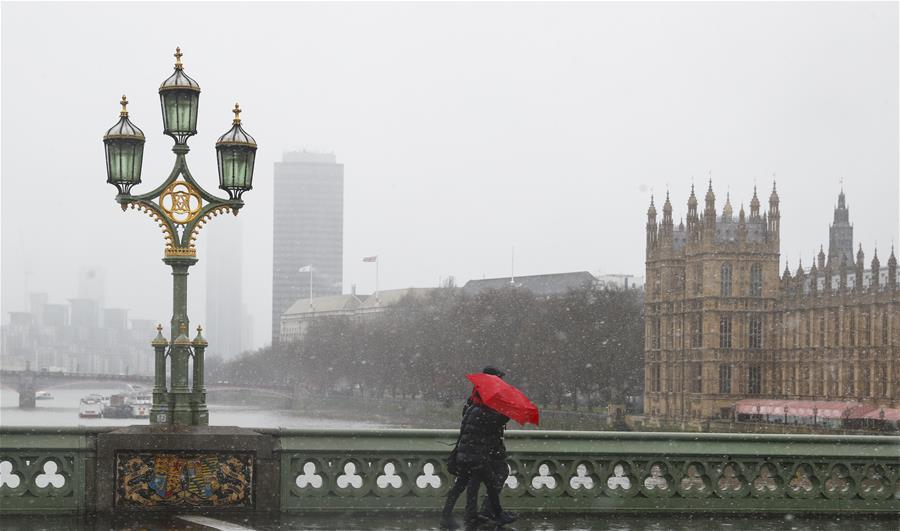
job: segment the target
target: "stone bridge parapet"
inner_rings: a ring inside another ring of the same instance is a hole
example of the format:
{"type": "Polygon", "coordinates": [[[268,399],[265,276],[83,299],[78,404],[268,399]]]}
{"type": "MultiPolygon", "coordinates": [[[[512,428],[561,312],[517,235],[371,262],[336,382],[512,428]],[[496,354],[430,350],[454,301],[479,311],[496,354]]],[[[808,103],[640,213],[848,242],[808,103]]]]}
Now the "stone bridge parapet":
{"type": "MultiPolygon", "coordinates": [[[[457,436],[454,430],[310,430],[210,427],[176,430],[134,426],[117,430],[90,428],[0,428],[0,513],[82,513],[177,509],[196,512],[269,511],[293,512],[439,510],[452,478],[443,462],[457,436]]],[[[690,513],[838,513],[895,515],[900,513],[900,437],[682,433],[526,431],[507,431],[510,476],[503,491],[503,507],[520,511],[599,513],[629,512],[690,513]]]]}

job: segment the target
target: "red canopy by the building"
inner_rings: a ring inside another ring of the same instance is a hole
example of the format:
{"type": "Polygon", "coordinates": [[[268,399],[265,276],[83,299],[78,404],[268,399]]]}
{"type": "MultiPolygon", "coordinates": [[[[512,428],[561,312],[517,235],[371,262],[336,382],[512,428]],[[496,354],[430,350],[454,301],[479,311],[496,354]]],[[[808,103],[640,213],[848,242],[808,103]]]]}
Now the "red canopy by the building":
{"type": "Polygon", "coordinates": [[[872,410],[858,417],[850,417],[853,418],[858,418],[880,420],[884,420],[890,422],[900,422],[900,409],[886,408],[872,408],[872,410]]]}

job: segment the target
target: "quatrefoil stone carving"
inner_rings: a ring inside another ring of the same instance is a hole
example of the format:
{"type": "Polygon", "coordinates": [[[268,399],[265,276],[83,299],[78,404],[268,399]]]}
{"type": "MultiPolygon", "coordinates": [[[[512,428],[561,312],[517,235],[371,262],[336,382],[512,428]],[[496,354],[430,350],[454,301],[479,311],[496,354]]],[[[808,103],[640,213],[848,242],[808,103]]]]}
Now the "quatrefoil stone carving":
{"type": "Polygon", "coordinates": [[[622,464],[616,464],[613,470],[613,476],[608,477],[607,484],[610,489],[618,489],[616,488],[627,490],[631,488],[632,484],[630,479],[625,474],[625,469],[622,464]]]}
{"type": "Polygon", "coordinates": [[[738,476],[734,465],[728,463],[725,467],[722,473],[722,477],[718,480],[719,489],[724,492],[730,491],[735,492],[740,490],[742,486],[742,482],[738,476]]]}
{"type": "Polygon", "coordinates": [[[349,485],[356,489],[362,488],[363,484],[363,478],[357,473],[356,464],[352,462],[349,462],[344,465],[344,474],[337,477],[337,484],[339,488],[347,488],[349,485]]]}
{"type": "Polygon", "coordinates": [[[418,476],[416,479],[416,484],[420,489],[431,488],[438,489],[441,485],[441,478],[435,474],[435,466],[431,463],[426,463],[423,467],[423,475],[418,476]]]}
{"type": "Polygon", "coordinates": [[[35,485],[40,488],[45,488],[49,485],[51,485],[58,490],[64,486],[66,481],[64,476],[58,473],[58,465],[55,461],[49,460],[43,464],[43,473],[38,475],[35,479],[35,485]]]}
{"type": "Polygon", "coordinates": [[[588,473],[588,467],[583,463],[576,466],[576,475],[570,478],[570,486],[574,489],[581,489],[581,488],[589,490],[594,488],[594,480],[588,473]]]}
{"type": "Polygon", "coordinates": [[[701,491],[705,490],[706,486],[700,471],[697,466],[692,464],[688,467],[687,472],[685,477],[681,479],[681,488],[685,491],[701,491]]]}
{"type": "Polygon", "coordinates": [[[310,461],[307,461],[302,468],[303,473],[297,476],[295,483],[300,488],[312,487],[317,489],[322,487],[323,483],[322,475],[316,474],[316,464],[310,461]]]}
{"type": "Polygon", "coordinates": [[[774,491],[779,487],[774,477],[775,475],[772,469],[771,465],[763,465],[760,470],[758,477],[754,479],[752,484],[755,490],[759,492],[774,491]]]}
{"type": "Polygon", "coordinates": [[[401,477],[397,475],[394,463],[389,462],[384,465],[384,474],[377,477],[376,480],[378,487],[383,489],[390,486],[396,489],[401,487],[403,483],[401,477]]]}
{"type": "Polygon", "coordinates": [[[866,476],[860,483],[860,487],[863,492],[867,494],[882,493],[885,489],[885,484],[883,480],[883,474],[874,466],[869,466],[866,472],[866,476]]]}
{"type": "Polygon", "coordinates": [[[668,490],[668,481],[664,476],[664,471],[661,465],[657,464],[651,465],[650,475],[644,481],[644,487],[649,490],[668,490]]]}
{"type": "Polygon", "coordinates": [[[825,489],[832,493],[845,493],[849,491],[850,487],[850,483],[847,477],[849,474],[842,466],[835,466],[831,471],[829,478],[825,482],[825,489]]]}
{"type": "Polygon", "coordinates": [[[541,464],[538,468],[538,474],[532,478],[532,487],[535,489],[543,489],[541,488],[555,489],[557,484],[556,479],[550,475],[550,467],[546,464],[541,464]]]}
{"type": "Polygon", "coordinates": [[[797,468],[794,476],[789,483],[790,488],[794,491],[797,492],[803,491],[808,492],[812,491],[814,487],[810,478],[811,474],[805,465],[797,468]]]}
{"type": "Polygon", "coordinates": [[[14,489],[18,487],[21,483],[21,478],[19,474],[13,472],[13,464],[9,461],[2,461],[0,464],[0,487],[8,487],[14,489]]]}

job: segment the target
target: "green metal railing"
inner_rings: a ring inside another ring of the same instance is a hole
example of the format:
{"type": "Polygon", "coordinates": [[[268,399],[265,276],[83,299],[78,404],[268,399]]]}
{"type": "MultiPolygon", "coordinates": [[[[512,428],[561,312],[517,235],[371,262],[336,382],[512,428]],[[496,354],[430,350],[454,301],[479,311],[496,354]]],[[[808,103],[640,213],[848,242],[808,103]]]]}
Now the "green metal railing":
{"type": "MultiPolygon", "coordinates": [[[[503,491],[503,507],[519,511],[704,513],[710,512],[900,514],[900,437],[682,433],[509,431],[506,440],[511,474],[503,491]]],[[[257,430],[276,439],[279,472],[275,478],[259,478],[255,481],[280,481],[280,509],[285,512],[401,510],[438,510],[453,478],[447,473],[444,460],[457,436],[454,430],[257,430]]],[[[96,466],[96,438],[108,430],[95,428],[0,428],[0,513],[90,512],[94,505],[96,466]]]]}
{"type": "MultiPolygon", "coordinates": [[[[511,474],[502,493],[503,508],[524,511],[594,512],[615,511],[654,512],[729,512],[900,513],[900,438],[871,436],[823,436],[607,432],[509,431],[506,440],[511,474]]],[[[438,509],[453,477],[446,472],[444,460],[457,436],[454,430],[311,431],[281,430],[282,511],[405,509],[438,509]]]]}
{"type": "Polygon", "coordinates": [[[87,488],[91,474],[86,473],[94,464],[96,452],[96,434],[107,430],[100,428],[71,427],[49,428],[34,428],[2,427],[0,431],[0,513],[85,513],[88,506],[87,488]]]}

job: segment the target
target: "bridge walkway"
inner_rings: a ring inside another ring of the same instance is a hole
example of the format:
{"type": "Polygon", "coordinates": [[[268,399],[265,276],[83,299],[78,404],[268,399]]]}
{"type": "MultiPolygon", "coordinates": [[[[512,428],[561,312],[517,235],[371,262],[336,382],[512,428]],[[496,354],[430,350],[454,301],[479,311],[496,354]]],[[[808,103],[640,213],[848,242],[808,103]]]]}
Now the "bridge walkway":
{"type": "MultiPolygon", "coordinates": [[[[227,516],[202,517],[170,515],[142,515],[132,518],[57,516],[39,518],[34,516],[4,516],[3,531],[30,531],[37,529],[68,531],[105,531],[109,529],[167,531],[288,531],[299,530],[438,531],[438,513],[372,513],[254,516],[243,517],[227,516]]],[[[781,531],[840,531],[848,529],[871,531],[896,531],[898,524],[898,516],[867,518],[858,516],[831,517],[794,515],[755,517],[751,515],[699,515],[693,516],[612,514],[598,515],[544,514],[536,513],[524,513],[516,523],[500,528],[487,525],[479,527],[476,531],[561,531],[565,530],[614,531],[781,531]]],[[[456,513],[461,518],[462,499],[456,513]]]]}

